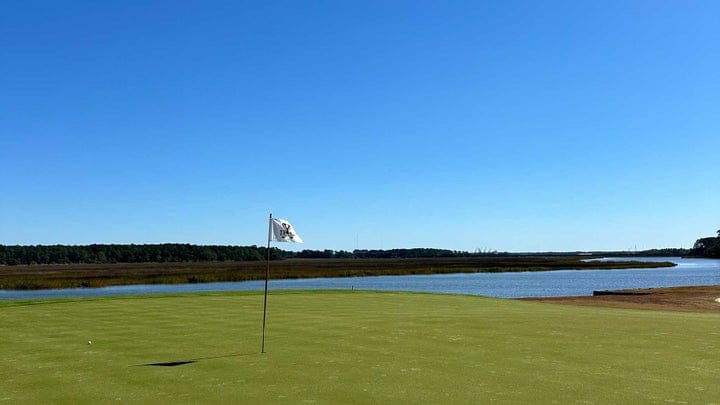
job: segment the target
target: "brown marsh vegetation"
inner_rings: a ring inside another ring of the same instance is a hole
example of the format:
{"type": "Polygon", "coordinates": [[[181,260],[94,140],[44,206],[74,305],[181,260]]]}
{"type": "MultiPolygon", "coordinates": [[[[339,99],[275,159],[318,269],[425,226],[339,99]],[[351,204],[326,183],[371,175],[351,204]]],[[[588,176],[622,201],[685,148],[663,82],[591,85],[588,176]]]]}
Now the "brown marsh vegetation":
{"type": "MultiPolygon", "coordinates": [[[[265,278],[266,261],[225,261],[221,262],[130,263],[104,264],[32,265],[0,266],[0,289],[36,289],[90,287],[136,284],[170,284],[257,280],[265,278]]],[[[454,273],[539,271],[569,269],[611,269],[649,267],[669,267],[675,264],[668,262],[618,262],[584,261],[577,257],[519,257],[430,258],[404,259],[292,259],[271,261],[270,278],[276,279],[394,275],[454,273]]]]}
{"type": "Polygon", "coordinates": [[[601,295],[565,297],[524,298],[523,300],[548,302],[550,303],[618,308],[664,310],[692,312],[720,312],[720,286],[703,286],[675,287],[644,289],[633,289],[605,292],[601,295]]]}

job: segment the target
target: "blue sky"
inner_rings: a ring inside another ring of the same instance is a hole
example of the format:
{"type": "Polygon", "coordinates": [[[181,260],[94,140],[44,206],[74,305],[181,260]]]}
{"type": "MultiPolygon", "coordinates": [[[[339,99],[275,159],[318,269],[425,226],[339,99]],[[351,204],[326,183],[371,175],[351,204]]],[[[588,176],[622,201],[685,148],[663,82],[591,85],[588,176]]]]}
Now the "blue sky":
{"type": "Polygon", "coordinates": [[[265,245],[268,213],[290,220],[306,243],[282,248],[330,249],[428,247],[509,251],[616,250],[690,246],[697,237],[713,235],[720,225],[720,1],[551,2],[515,1],[436,2],[414,1],[301,2],[129,1],[9,1],[0,4],[0,191],[0,244],[186,243],[265,245]]]}

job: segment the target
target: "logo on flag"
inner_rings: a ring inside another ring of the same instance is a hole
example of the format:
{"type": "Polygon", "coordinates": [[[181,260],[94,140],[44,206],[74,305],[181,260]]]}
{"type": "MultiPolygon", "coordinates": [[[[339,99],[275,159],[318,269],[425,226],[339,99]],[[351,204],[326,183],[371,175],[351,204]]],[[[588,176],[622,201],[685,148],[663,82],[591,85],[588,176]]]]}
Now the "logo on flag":
{"type": "Polygon", "coordinates": [[[276,218],[272,218],[271,229],[271,241],[284,242],[303,243],[302,239],[298,235],[291,224],[287,220],[276,218]]]}

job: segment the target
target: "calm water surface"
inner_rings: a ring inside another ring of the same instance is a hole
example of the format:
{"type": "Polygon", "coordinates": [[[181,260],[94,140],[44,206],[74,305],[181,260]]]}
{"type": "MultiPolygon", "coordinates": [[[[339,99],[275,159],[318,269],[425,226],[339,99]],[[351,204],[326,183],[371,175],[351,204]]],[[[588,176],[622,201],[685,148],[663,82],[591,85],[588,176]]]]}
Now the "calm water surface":
{"type": "MultiPolygon", "coordinates": [[[[591,295],[594,290],[604,290],[701,285],[720,285],[720,260],[711,259],[655,258],[633,258],[633,260],[654,261],[671,261],[679,265],[671,268],[608,270],[562,270],[538,272],[498,273],[477,273],[339,278],[325,278],[282,280],[270,280],[270,290],[354,289],[365,290],[404,291],[467,294],[509,298],[591,295]]],[[[195,284],[114,286],[110,287],[22,291],[0,290],[0,299],[27,299],[73,297],[85,297],[196,292],[263,290],[264,281],[243,282],[224,282],[195,284]]],[[[627,260],[627,258],[607,258],[602,260],[627,260]]]]}

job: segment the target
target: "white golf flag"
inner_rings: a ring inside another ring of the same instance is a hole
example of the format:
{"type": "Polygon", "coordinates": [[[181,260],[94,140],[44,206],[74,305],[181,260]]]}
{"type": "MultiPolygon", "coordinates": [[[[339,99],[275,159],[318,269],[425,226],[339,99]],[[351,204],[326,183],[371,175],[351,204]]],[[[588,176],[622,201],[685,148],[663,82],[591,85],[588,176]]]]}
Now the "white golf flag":
{"type": "Polygon", "coordinates": [[[284,242],[303,243],[302,239],[298,235],[291,224],[287,220],[276,218],[272,218],[271,229],[271,235],[270,239],[273,241],[284,242]]]}

